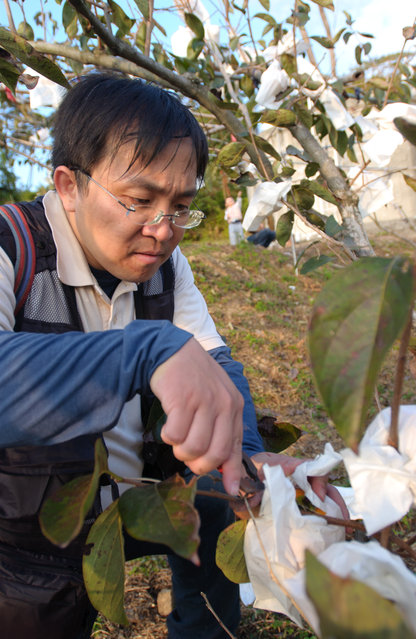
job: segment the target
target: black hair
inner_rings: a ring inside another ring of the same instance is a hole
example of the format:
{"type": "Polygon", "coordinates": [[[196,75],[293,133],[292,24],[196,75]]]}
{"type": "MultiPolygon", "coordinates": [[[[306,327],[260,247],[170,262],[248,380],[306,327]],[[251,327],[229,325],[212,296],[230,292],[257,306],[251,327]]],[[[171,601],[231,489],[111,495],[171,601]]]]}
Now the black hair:
{"type": "Polygon", "coordinates": [[[162,150],[172,141],[178,141],[185,137],[191,138],[195,151],[197,178],[202,180],[208,159],[208,151],[206,137],[198,123],[188,108],[171,92],[140,80],[104,73],[94,73],[82,77],[65,95],[54,117],[52,160],[53,169],[60,165],[77,168],[90,174],[95,165],[107,155],[113,159],[122,145],[128,142],[134,142],[134,150],[129,169],[139,157],[144,167],[149,165],[162,150]]]}

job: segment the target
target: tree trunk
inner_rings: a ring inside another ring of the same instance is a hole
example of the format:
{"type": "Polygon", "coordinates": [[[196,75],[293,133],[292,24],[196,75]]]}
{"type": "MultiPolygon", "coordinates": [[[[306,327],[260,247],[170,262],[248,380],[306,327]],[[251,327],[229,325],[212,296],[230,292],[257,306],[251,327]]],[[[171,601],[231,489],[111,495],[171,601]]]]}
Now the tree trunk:
{"type": "Polygon", "coordinates": [[[348,247],[359,257],[366,256],[374,256],[374,251],[366,233],[358,206],[358,196],[350,188],[348,183],[338,168],[307,127],[302,124],[298,124],[290,128],[291,133],[314,162],[318,163],[320,167],[320,172],[330,190],[337,199],[337,204],[346,234],[348,247]]]}

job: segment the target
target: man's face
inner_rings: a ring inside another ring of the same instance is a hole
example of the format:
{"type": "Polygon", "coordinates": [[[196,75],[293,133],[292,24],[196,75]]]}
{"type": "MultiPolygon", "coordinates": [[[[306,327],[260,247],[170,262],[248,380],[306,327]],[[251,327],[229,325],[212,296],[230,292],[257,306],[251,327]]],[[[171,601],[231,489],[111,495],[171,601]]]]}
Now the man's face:
{"type": "MultiPolygon", "coordinates": [[[[86,190],[76,189],[72,205],[63,200],[70,224],[82,247],[90,265],[109,272],[120,279],[136,282],[148,280],[169,257],[184,235],[184,230],[171,223],[164,217],[159,224],[147,226],[136,225],[125,209],[93,182],[89,181],[86,190]]],[[[193,146],[189,137],[179,141],[169,143],[157,158],[145,168],[137,161],[125,175],[131,156],[131,145],[124,145],[110,164],[108,160],[101,161],[93,170],[90,176],[128,206],[140,203],[153,207],[157,214],[160,210],[167,214],[190,206],[196,191],[196,162],[193,146]]]]}

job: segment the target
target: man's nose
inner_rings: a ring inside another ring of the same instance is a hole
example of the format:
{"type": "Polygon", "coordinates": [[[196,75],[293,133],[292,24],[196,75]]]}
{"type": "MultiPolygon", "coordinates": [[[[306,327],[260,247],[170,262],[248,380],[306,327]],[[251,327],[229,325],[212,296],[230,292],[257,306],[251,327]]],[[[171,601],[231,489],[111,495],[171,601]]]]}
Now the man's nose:
{"type": "Polygon", "coordinates": [[[172,238],[173,232],[172,224],[170,221],[170,216],[163,216],[160,221],[156,224],[148,225],[144,225],[142,229],[142,233],[148,236],[153,236],[159,241],[166,241],[172,238]]]}

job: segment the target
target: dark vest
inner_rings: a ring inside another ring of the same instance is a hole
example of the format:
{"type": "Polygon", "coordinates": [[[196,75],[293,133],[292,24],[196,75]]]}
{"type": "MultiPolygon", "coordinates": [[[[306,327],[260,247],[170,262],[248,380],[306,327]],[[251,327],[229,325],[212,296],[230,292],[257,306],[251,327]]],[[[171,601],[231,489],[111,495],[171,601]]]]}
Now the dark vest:
{"type": "MultiPolygon", "coordinates": [[[[94,506],[79,537],[62,552],[41,534],[37,516],[43,501],[59,487],[77,476],[92,473],[94,458],[94,445],[98,435],[86,435],[60,444],[48,446],[27,446],[15,448],[0,449],[0,542],[25,549],[68,556],[79,553],[92,522],[99,512],[99,499],[94,506]]],[[[68,331],[84,331],[76,304],[75,289],[60,282],[56,269],[56,249],[50,227],[46,219],[41,197],[33,202],[21,203],[34,240],[36,255],[36,268],[33,283],[25,304],[16,317],[15,331],[43,333],[62,333],[68,331]]],[[[174,277],[173,261],[171,257],[149,281],[139,285],[138,291],[134,293],[137,319],[173,319],[174,277]]],[[[6,223],[0,219],[0,245],[14,263],[17,258],[14,239],[6,223]]],[[[143,403],[146,407],[151,401],[150,396],[143,403]]]]}

